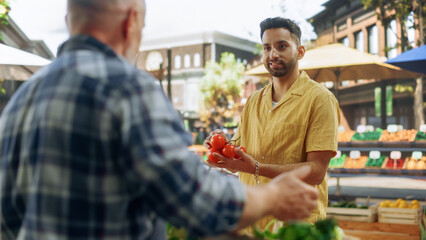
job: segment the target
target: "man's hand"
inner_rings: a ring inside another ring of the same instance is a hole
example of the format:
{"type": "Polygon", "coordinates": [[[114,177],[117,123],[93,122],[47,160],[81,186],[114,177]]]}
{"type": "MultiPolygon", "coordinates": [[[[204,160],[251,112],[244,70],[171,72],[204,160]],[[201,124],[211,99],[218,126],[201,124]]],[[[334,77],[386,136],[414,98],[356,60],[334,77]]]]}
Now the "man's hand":
{"type": "Polygon", "coordinates": [[[221,168],[224,168],[232,172],[236,172],[236,171],[249,173],[254,174],[255,168],[255,164],[256,160],[248,154],[246,153],[238,147],[235,148],[235,153],[240,156],[240,159],[232,158],[228,158],[220,154],[214,153],[213,154],[215,157],[219,159],[219,162],[213,162],[209,160],[206,161],[209,165],[221,168]]]}
{"type": "Polygon", "coordinates": [[[267,215],[271,215],[280,220],[300,220],[309,217],[311,213],[317,206],[317,201],[319,194],[317,190],[312,186],[303,181],[309,174],[311,170],[309,166],[303,166],[292,171],[285,173],[279,175],[266,185],[252,186],[246,188],[246,192],[247,196],[243,211],[243,214],[238,224],[237,230],[247,226],[267,215]]]}
{"type": "Polygon", "coordinates": [[[273,206],[268,213],[280,220],[297,220],[306,218],[310,216],[312,211],[317,207],[318,191],[312,186],[304,182],[304,179],[309,175],[311,168],[307,166],[304,166],[287,173],[282,174],[273,179],[266,187],[271,197],[272,205],[273,206]]]}
{"type": "Polygon", "coordinates": [[[224,137],[226,141],[226,143],[229,143],[229,140],[227,139],[226,135],[222,130],[218,129],[213,131],[209,134],[209,135],[204,141],[203,145],[206,149],[210,149],[211,147],[211,142],[210,144],[212,136],[218,134],[222,135],[224,137]]]}

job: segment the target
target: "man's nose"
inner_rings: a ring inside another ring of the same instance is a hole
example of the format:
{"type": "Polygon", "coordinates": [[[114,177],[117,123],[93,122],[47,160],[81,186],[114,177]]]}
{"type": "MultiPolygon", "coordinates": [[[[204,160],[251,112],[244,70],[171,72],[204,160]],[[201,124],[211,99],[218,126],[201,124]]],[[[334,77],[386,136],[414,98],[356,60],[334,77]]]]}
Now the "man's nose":
{"type": "Polygon", "coordinates": [[[270,58],[275,58],[279,57],[279,55],[276,49],[274,48],[272,48],[270,52],[270,58]]]}

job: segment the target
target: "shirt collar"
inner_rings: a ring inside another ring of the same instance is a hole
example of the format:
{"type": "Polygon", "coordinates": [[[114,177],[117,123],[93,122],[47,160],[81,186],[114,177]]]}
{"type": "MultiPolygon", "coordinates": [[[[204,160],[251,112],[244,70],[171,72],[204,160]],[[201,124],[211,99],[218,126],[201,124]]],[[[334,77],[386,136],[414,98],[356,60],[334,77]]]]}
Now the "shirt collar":
{"type": "MultiPolygon", "coordinates": [[[[299,75],[295,82],[293,84],[288,91],[289,94],[293,95],[297,95],[302,96],[305,91],[306,85],[310,78],[305,71],[302,71],[299,75]]],[[[267,88],[263,95],[269,94],[272,98],[272,82],[267,88]]]]}
{"type": "Polygon", "coordinates": [[[87,50],[98,51],[110,56],[114,57],[118,57],[118,56],[111,47],[90,36],[86,35],[75,35],[71,37],[61,45],[58,49],[57,57],[65,53],[70,51],[81,50],[87,50]]]}
{"type": "Polygon", "coordinates": [[[306,86],[308,82],[310,79],[306,72],[304,71],[302,71],[296,80],[290,88],[289,91],[291,94],[296,95],[302,96],[305,91],[306,86]]]}

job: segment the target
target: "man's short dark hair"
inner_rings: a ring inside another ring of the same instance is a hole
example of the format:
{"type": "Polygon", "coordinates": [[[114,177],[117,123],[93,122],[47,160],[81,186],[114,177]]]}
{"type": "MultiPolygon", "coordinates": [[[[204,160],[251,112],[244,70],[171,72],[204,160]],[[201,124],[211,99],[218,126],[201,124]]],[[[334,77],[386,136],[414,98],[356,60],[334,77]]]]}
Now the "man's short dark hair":
{"type": "Polygon", "coordinates": [[[260,23],[260,35],[261,39],[262,39],[264,31],[268,29],[279,28],[286,28],[291,34],[294,39],[299,46],[301,42],[301,31],[299,27],[293,20],[285,18],[279,17],[275,17],[273,18],[268,18],[264,20],[260,23]]]}

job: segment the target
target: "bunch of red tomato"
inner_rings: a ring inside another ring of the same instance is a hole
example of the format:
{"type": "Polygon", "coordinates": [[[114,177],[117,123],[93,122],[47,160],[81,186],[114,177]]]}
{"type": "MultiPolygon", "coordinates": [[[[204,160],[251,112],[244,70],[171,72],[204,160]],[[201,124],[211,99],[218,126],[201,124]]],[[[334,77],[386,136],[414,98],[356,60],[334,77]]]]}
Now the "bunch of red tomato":
{"type": "MultiPolygon", "coordinates": [[[[226,141],[225,137],[219,134],[216,134],[212,136],[210,143],[211,148],[209,150],[207,154],[207,157],[210,161],[214,162],[218,162],[220,160],[214,156],[213,153],[215,152],[229,158],[233,158],[240,159],[241,157],[235,153],[235,150],[236,146],[232,144],[227,144],[226,141]]],[[[241,146],[240,148],[246,153],[246,152],[245,148],[241,146]]]]}

